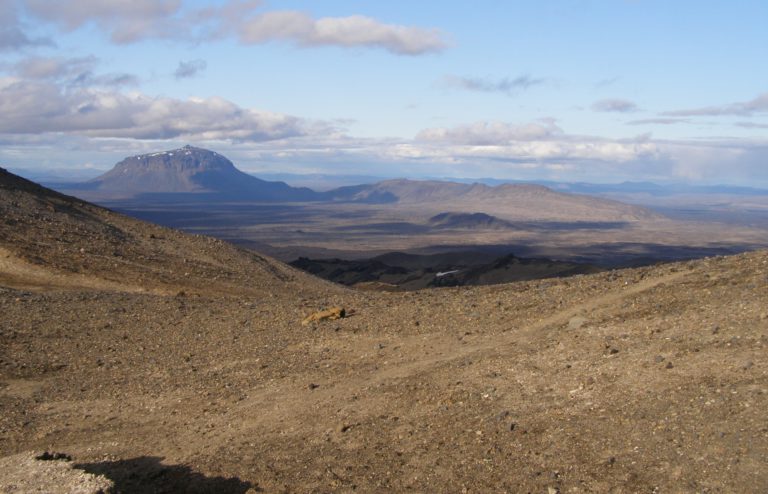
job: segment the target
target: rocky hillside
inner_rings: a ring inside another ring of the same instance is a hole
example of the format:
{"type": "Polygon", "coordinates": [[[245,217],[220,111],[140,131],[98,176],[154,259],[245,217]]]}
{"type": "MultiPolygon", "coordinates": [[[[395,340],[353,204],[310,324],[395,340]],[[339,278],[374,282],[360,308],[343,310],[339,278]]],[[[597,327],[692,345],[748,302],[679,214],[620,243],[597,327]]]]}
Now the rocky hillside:
{"type": "Polygon", "coordinates": [[[172,291],[230,290],[265,293],[310,290],[319,283],[309,277],[278,262],[209,237],[193,236],[133,219],[40,186],[0,169],[0,280],[11,285],[31,286],[86,287],[141,291],[151,290],[172,291]]]}

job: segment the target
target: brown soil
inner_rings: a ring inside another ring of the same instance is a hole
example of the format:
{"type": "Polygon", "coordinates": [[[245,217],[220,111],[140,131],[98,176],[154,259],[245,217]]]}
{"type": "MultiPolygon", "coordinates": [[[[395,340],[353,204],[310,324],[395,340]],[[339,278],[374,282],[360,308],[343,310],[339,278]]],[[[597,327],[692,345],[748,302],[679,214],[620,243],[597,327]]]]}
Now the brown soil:
{"type": "Polygon", "coordinates": [[[376,293],[343,289],[312,278],[268,259],[207,238],[186,236],[38,190],[23,191],[18,184],[0,191],[0,244],[6,256],[0,287],[0,457],[35,449],[67,452],[80,469],[111,478],[120,492],[534,492],[768,492],[768,251],[577,277],[482,287],[465,287],[401,293],[376,293]],[[346,308],[346,318],[301,326],[305,315],[334,306],[346,308]]]}

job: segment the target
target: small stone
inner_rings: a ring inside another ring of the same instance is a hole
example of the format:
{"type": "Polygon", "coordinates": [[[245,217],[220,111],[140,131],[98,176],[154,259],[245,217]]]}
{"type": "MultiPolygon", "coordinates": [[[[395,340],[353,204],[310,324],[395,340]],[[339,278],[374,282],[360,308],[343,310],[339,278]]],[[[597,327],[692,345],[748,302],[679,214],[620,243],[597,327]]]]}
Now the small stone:
{"type": "Polygon", "coordinates": [[[611,348],[609,352],[611,355],[615,355],[615,354],[619,353],[619,349],[615,348],[611,348]]]}
{"type": "Polygon", "coordinates": [[[347,312],[344,308],[340,307],[333,307],[322,311],[316,312],[306,317],[302,320],[301,324],[305,326],[313,322],[327,321],[331,321],[344,318],[347,314],[347,312]]]}
{"type": "Polygon", "coordinates": [[[308,386],[309,389],[312,390],[319,388],[320,386],[319,384],[311,383],[308,386]]]}
{"type": "Polygon", "coordinates": [[[46,451],[43,453],[35,457],[36,460],[45,461],[57,461],[59,460],[72,461],[72,457],[69,455],[64,453],[60,453],[56,452],[52,453],[46,451]]]}
{"type": "Polygon", "coordinates": [[[660,363],[664,361],[665,359],[665,357],[661,355],[658,355],[654,357],[654,362],[656,363],[660,363]]]}
{"type": "Polygon", "coordinates": [[[588,321],[586,318],[580,316],[571,317],[568,323],[568,328],[571,329],[578,329],[585,325],[588,321]]]}
{"type": "Polygon", "coordinates": [[[667,369],[672,369],[674,367],[672,363],[673,362],[668,362],[665,367],[667,369]]]}
{"type": "Polygon", "coordinates": [[[751,361],[749,361],[742,365],[742,370],[747,370],[754,366],[754,363],[751,361]]]}

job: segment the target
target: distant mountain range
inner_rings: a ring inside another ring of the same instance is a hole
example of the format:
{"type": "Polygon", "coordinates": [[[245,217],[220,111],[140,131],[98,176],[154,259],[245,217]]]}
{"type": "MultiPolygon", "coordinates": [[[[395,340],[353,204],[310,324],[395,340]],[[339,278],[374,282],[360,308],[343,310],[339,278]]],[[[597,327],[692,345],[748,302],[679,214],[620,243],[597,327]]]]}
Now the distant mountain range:
{"type": "Polygon", "coordinates": [[[574,183],[550,182],[537,182],[543,185],[561,191],[586,194],[606,194],[610,193],[623,194],[645,194],[655,196],[663,196],[685,194],[716,194],[739,195],[768,195],[768,189],[729,185],[700,185],[678,184],[658,184],[651,182],[625,182],[613,184],[598,184],[578,182],[574,183]]]}
{"type": "MultiPolygon", "coordinates": [[[[312,200],[326,200],[329,196],[344,199],[357,194],[362,194],[374,184],[391,184],[399,180],[369,175],[351,175],[263,173],[256,177],[250,173],[241,172],[225,157],[215,152],[191,146],[186,146],[180,149],[129,157],[117,164],[113,170],[91,179],[98,171],[91,169],[16,169],[10,166],[9,171],[57,189],[92,191],[103,191],[114,197],[116,193],[126,196],[148,192],[179,193],[208,193],[220,191],[225,185],[229,194],[235,188],[250,189],[246,184],[257,184],[256,190],[264,194],[265,184],[288,184],[299,197],[304,196],[312,200]],[[226,161],[227,166],[220,166],[217,170],[230,177],[216,183],[209,174],[195,172],[210,172],[216,169],[208,166],[220,160],[226,161]],[[179,167],[180,176],[171,176],[165,168],[179,167]],[[115,170],[119,167],[126,176],[118,178],[115,170]],[[198,159],[198,165],[188,167],[193,160],[184,158],[198,159]],[[147,165],[140,171],[136,165],[143,162],[147,165]],[[256,178],[257,183],[246,177],[256,178]],[[125,172],[126,167],[132,171],[125,172]]],[[[767,196],[768,192],[766,188],[722,184],[702,185],[626,181],[619,183],[564,182],[541,180],[529,181],[487,178],[418,178],[408,182],[427,183],[481,184],[493,187],[501,185],[538,185],[560,192],[595,195],[619,198],[626,196],[657,198],[675,195],[707,195],[718,194],[734,196],[767,196]]],[[[368,201],[385,202],[387,195],[378,197],[374,195],[368,201]]],[[[276,192],[285,194],[286,190],[278,185],[276,192]]]]}
{"type": "MultiPolygon", "coordinates": [[[[518,184],[541,185],[554,190],[565,192],[585,194],[646,194],[656,196],[663,196],[683,194],[722,194],[747,196],[752,195],[768,195],[768,188],[722,184],[704,185],[696,185],[680,183],[664,183],[629,181],[613,183],[568,182],[545,180],[524,180],[489,178],[421,177],[419,181],[451,182],[468,184],[477,183],[493,186],[508,184],[518,184]]],[[[328,190],[344,186],[381,182],[391,180],[391,177],[386,177],[363,175],[296,174],[286,173],[259,173],[261,179],[283,181],[294,186],[305,186],[313,189],[328,190]]]]}
{"type": "Polygon", "coordinates": [[[425,219],[440,213],[463,214],[486,214],[488,218],[454,216],[434,219],[436,228],[506,228],[504,221],[522,221],[533,219],[548,221],[632,221],[657,218],[658,214],[641,207],[626,204],[613,200],[559,192],[540,185],[530,184],[502,184],[494,186],[478,183],[461,183],[448,181],[395,179],[368,184],[345,186],[322,192],[303,187],[292,187],[284,182],[263,180],[238,170],[230,160],[216,152],[191,146],[178,149],[129,157],[116,164],[113,169],[89,181],[56,185],[57,189],[84,199],[105,204],[121,203],[121,207],[136,203],[163,202],[207,203],[236,201],[254,203],[344,203],[394,205],[408,209],[425,219]]]}

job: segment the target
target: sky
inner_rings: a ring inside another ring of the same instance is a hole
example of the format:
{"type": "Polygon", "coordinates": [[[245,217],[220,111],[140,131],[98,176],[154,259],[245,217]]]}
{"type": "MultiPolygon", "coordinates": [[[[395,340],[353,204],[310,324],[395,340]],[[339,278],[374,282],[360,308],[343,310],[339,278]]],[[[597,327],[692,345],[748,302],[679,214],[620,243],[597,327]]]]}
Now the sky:
{"type": "Polygon", "coordinates": [[[560,0],[389,1],[313,0],[0,0],[0,166],[19,171],[53,170],[72,177],[108,169],[125,156],[177,148],[189,144],[219,151],[242,169],[255,173],[312,173],[393,177],[446,177],[603,182],[640,181],[768,186],[768,3],[764,0],[560,0]]]}

